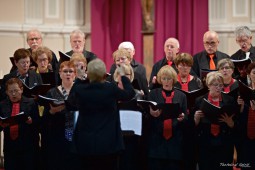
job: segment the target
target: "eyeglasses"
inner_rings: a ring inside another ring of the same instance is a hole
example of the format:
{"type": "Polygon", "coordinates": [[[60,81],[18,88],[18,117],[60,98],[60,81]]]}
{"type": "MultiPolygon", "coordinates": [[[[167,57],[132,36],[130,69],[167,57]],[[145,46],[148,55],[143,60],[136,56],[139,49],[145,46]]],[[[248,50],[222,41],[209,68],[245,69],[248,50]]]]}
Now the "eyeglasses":
{"type": "Polygon", "coordinates": [[[27,40],[31,41],[35,41],[33,40],[37,41],[41,39],[40,37],[33,37],[35,38],[30,38],[27,40]]]}
{"type": "Polygon", "coordinates": [[[247,44],[248,40],[252,38],[250,37],[246,37],[244,38],[236,39],[236,42],[239,44],[247,44]]]}
{"type": "Polygon", "coordinates": [[[127,58],[128,57],[120,57],[119,60],[125,61],[127,58]]]}
{"type": "Polygon", "coordinates": [[[164,81],[168,81],[172,80],[172,78],[164,77],[162,77],[161,80],[164,81]]]}
{"type": "Polygon", "coordinates": [[[14,90],[12,90],[6,91],[10,94],[15,94],[21,91],[17,89],[14,90]]]}
{"type": "Polygon", "coordinates": [[[72,70],[63,70],[62,72],[66,74],[69,73],[74,73],[74,71],[72,70]]]}
{"type": "Polygon", "coordinates": [[[177,66],[181,68],[186,68],[191,67],[191,66],[184,64],[186,65],[180,64],[177,66]]]}
{"type": "Polygon", "coordinates": [[[222,88],[225,86],[223,84],[219,84],[215,83],[216,84],[212,84],[212,86],[222,88]]]}
{"type": "Polygon", "coordinates": [[[228,70],[232,68],[229,66],[224,66],[226,67],[221,67],[218,69],[223,70],[225,70],[223,69],[228,70]]]}
{"type": "Polygon", "coordinates": [[[213,46],[215,46],[217,42],[211,41],[213,42],[204,42],[204,45],[209,46],[215,47],[213,46]]]}

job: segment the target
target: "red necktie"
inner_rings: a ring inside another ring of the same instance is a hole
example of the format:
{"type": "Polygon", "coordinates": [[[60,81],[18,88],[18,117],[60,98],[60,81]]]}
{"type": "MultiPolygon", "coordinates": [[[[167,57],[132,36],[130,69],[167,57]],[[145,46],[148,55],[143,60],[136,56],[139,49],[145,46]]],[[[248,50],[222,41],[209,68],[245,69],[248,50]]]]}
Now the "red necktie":
{"type": "Polygon", "coordinates": [[[255,111],[250,108],[249,109],[248,119],[247,128],[247,135],[249,139],[255,139],[255,111]]]}
{"type": "Polygon", "coordinates": [[[213,58],[214,58],[214,54],[209,54],[210,60],[210,70],[215,70],[216,68],[213,58]]]}
{"type": "MultiPolygon", "coordinates": [[[[171,138],[172,136],[172,119],[166,119],[165,121],[164,119],[163,126],[163,137],[167,140],[171,138]]],[[[163,90],[162,92],[162,96],[164,97],[165,101],[165,103],[172,103],[172,100],[174,96],[174,91],[172,91],[171,95],[167,97],[165,92],[163,90]]]]}
{"type": "MultiPolygon", "coordinates": [[[[211,124],[211,134],[216,137],[217,136],[219,135],[220,131],[220,126],[216,124],[211,124]]],[[[208,99],[210,102],[211,103],[216,106],[219,106],[219,101],[213,101],[211,96],[212,95],[208,94],[208,99]]]]}
{"type": "MultiPolygon", "coordinates": [[[[10,137],[12,140],[16,140],[18,136],[19,126],[17,125],[14,125],[10,126],[10,137]]],[[[13,116],[17,115],[20,111],[20,103],[13,103],[12,108],[12,112],[11,116],[13,116]]]]}
{"type": "Polygon", "coordinates": [[[167,61],[167,64],[170,66],[172,66],[173,61],[172,63],[172,61],[167,61]]]}
{"type": "Polygon", "coordinates": [[[188,75],[187,82],[183,83],[181,80],[181,78],[179,74],[178,75],[177,79],[178,77],[178,81],[181,85],[181,89],[185,91],[188,91],[188,85],[190,81],[190,75],[188,75]]]}

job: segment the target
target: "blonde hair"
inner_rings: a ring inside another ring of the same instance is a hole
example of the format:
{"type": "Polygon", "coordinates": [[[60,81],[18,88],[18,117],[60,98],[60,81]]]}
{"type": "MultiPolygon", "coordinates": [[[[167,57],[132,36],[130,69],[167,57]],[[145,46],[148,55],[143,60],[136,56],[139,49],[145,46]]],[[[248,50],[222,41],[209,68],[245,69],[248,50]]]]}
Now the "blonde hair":
{"type": "Polygon", "coordinates": [[[71,57],[70,62],[74,64],[74,62],[77,62],[75,61],[79,62],[83,62],[85,65],[86,66],[87,65],[87,61],[83,54],[81,53],[73,53],[71,57]]]}
{"type": "Polygon", "coordinates": [[[95,59],[91,61],[90,61],[88,65],[88,78],[90,82],[100,82],[105,79],[106,75],[106,67],[104,62],[100,59],[95,59]]]}
{"type": "Polygon", "coordinates": [[[208,86],[212,84],[212,83],[216,81],[224,83],[223,75],[219,72],[217,71],[213,71],[209,73],[208,73],[206,77],[206,85],[208,86]]]}
{"type": "Polygon", "coordinates": [[[130,53],[129,54],[128,50],[124,49],[120,49],[116,50],[113,54],[113,59],[115,62],[117,57],[126,56],[129,61],[133,60],[132,59],[130,53]]]}
{"type": "Polygon", "coordinates": [[[160,84],[162,84],[161,79],[163,76],[163,75],[169,77],[173,79],[173,83],[174,85],[177,81],[177,74],[175,70],[170,66],[168,65],[166,65],[162,67],[159,71],[157,75],[157,82],[160,84]]]}
{"type": "MultiPolygon", "coordinates": [[[[130,81],[132,82],[134,78],[134,72],[132,66],[129,64],[122,64],[123,68],[124,66],[125,73],[126,75],[130,75],[130,81]]],[[[118,75],[117,69],[116,69],[113,76],[116,83],[117,81],[118,83],[118,79],[119,73],[118,75]]]]}

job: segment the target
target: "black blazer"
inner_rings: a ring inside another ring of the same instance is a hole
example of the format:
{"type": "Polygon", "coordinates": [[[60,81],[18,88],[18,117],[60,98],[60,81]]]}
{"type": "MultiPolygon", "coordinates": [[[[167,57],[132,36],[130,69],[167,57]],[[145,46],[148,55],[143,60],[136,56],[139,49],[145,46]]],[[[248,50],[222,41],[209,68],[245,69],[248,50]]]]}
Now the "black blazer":
{"type": "MultiPolygon", "coordinates": [[[[37,73],[33,70],[28,70],[28,76],[26,81],[26,85],[29,87],[33,87],[33,86],[42,84],[42,80],[40,74],[37,73]]],[[[6,91],[5,87],[5,83],[10,79],[13,78],[17,78],[17,70],[14,71],[10,73],[5,75],[3,78],[0,91],[0,101],[6,98],[7,96],[5,91],[6,91]]]]}
{"type": "MultiPolygon", "coordinates": [[[[209,68],[210,58],[206,55],[208,55],[206,51],[205,50],[203,51],[198,53],[193,56],[193,60],[194,62],[192,68],[193,70],[199,78],[201,78],[200,71],[202,69],[209,69],[210,67],[209,68]]],[[[225,58],[229,58],[229,55],[226,54],[222,52],[218,51],[216,51],[215,56],[213,60],[214,60],[215,66],[217,66],[217,62],[222,59],[225,58]]]]}
{"type": "MultiPolygon", "coordinates": [[[[240,49],[237,51],[232,55],[231,54],[231,59],[236,60],[241,60],[246,58],[246,53],[244,52],[240,49]]],[[[247,84],[247,80],[246,76],[245,78],[240,77],[240,74],[237,68],[236,69],[235,67],[233,76],[235,79],[239,79],[246,84],[247,84]]],[[[252,45],[249,51],[250,53],[249,57],[254,63],[255,59],[255,47],[253,46],[252,45]]]]}
{"type": "Polygon", "coordinates": [[[117,106],[118,101],[128,100],[132,99],[135,95],[135,93],[130,82],[128,78],[122,75],[122,80],[125,91],[118,88],[115,83],[103,82],[105,83],[89,83],[85,84],[81,83],[74,85],[69,95],[67,103],[67,108],[70,110],[76,107],[79,111],[79,115],[74,133],[73,140],[73,145],[76,150],[78,154],[86,156],[91,155],[103,155],[116,153],[124,149],[123,140],[120,125],[120,121],[119,112],[117,106]]]}
{"type": "MultiPolygon", "coordinates": [[[[152,80],[154,76],[157,76],[157,74],[162,67],[166,65],[167,65],[167,60],[165,56],[164,58],[160,60],[154,64],[152,70],[149,81],[149,89],[152,89],[157,88],[162,86],[157,83],[155,84],[152,84],[152,80]]],[[[175,65],[175,62],[174,64],[173,62],[172,67],[176,72],[177,74],[178,72],[178,71],[175,65]]],[[[190,74],[196,76],[195,72],[194,72],[192,68],[190,71],[190,74]]]]}
{"type": "MultiPolygon", "coordinates": [[[[52,54],[52,60],[50,64],[52,65],[52,68],[55,73],[55,71],[58,72],[58,61],[56,56],[54,52],[52,51],[51,50],[52,54]]],[[[29,50],[31,54],[30,59],[30,67],[33,66],[37,67],[37,63],[33,60],[32,55],[32,49],[30,48],[26,49],[29,50]]],[[[16,70],[17,69],[16,65],[13,65],[10,71],[11,72],[16,70]]]]}
{"type": "MultiPolygon", "coordinates": [[[[0,131],[4,130],[4,152],[17,152],[15,153],[26,151],[31,151],[39,149],[39,129],[38,131],[39,123],[39,115],[38,106],[34,101],[33,99],[25,98],[27,97],[22,97],[20,104],[20,112],[24,111],[23,112],[28,115],[32,118],[32,124],[22,123],[19,124],[18,138],[15,140],[11,140],[10,137],[10,128],[8,127],[4,128],[0,127],[0,131]]],[[[12,102],[8,99],[6,99],[0,102],[0,116],[3,117],[10,117],[12,112],[12,102]]]]}
{"type": "MultiPolygon", "coordinates": [[[[232,118],[234,119],[235,124],[233,128],[231,128],[225,123],[220,123],[220,133],[217,137],[213,137],[210,130],[211,130],[211,124],[206,118],[202,118],[200,121],[200,122],[196,128],[198,140],[199,144],[204,145],[216,146],[229,145],[234,145],[235,141],[235,137],[237,132],[237,125],[238,123],[236,117],[232,118]]],[[[234,98],[228,95],[224,94],[222,94],[222,100],[220,103],[220,107],[222,107],[224,105],[233,105],[233,107],[237,107],[237,103],[234,99],[234,98]]],[[[200,110],[199,108],[201,103],[203,99],[204,98],[208,99],[208,94],[205,95],[200,97],[196,99],[196,106],[195,110],[194,108],[193,117],[196,110],[200,110]]],[[[194,121],[194,116],[193,118],[192,120],[194,121]]]]}
{"type": "MultiPolygon", "coordinates": [[[[177,119],[173,119],[173,135],[169,140],[165,140],[163,137],[163,118],[160,116],[156,118],[155,117],[151,117],[151,125],[149,135],[149,143],[148,156],[150,157],[164,159],[182,160],[182,155],[183,135],[184,125],[186,121],[187,101],[185,94],[177,90],[174,90],[173,104],[174,103],[179,103],[181,111],[185,114],[185,118],[183,122],[178,122],[178,120],[177,119]]],[[[162,95],[162,88],[156,88],[158,89],[154,89],[149,93],[148,100],[154,101],[158,103],[165,103],[165,100],[162,95]]]]}

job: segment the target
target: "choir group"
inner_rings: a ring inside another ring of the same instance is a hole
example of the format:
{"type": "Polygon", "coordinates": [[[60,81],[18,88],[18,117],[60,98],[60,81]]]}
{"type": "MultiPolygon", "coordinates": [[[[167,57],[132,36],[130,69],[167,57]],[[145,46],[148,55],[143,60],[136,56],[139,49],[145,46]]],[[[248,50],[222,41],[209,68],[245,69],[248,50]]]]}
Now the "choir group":
{"type": "Polygon", "coordinates": [[[42,45],[42,33],[34,28],[27,33],[27,42],[29,49],[21,48],[16,50],[11,58],[13,65],[9,74],[4,75],[1,81],[0,96],[0,130],[4,132],[4,170],[15,170],[19,169],[34,170],[79,170],[83,169],[138,170],[231,170],[235,168],[245,170],[255,170],[255,49],[252,45],[252,32],[247,26],[238,26],[235,31],[236,42],[241,48],[231,56],[218,50],[219,42],[218,34],[214,31],[207,31],[203,36],[204,50],[192,56],[188,53],[180,52],[180,44],[176,38],[169,38],[165,41],[164,48],[165,56],[153,65],[149,81],[147,81],[145,67],[135,60],[135,49],[132,43],[127,41],[121,43],[116,51],[112,53],[113,63],[108,74],[104,62],[93,53],[85,50],[85,34],[79,30],[74,30],[70,35],[70,42],[72,50],[65,54],[71,58],[65,59],[60,56],[59,62],[54,53],[47,47],[42,45]],[[128,130],[121,130],[120,110],[138,111],[142,116],[142,132],[141,137],[128,130]]]}

